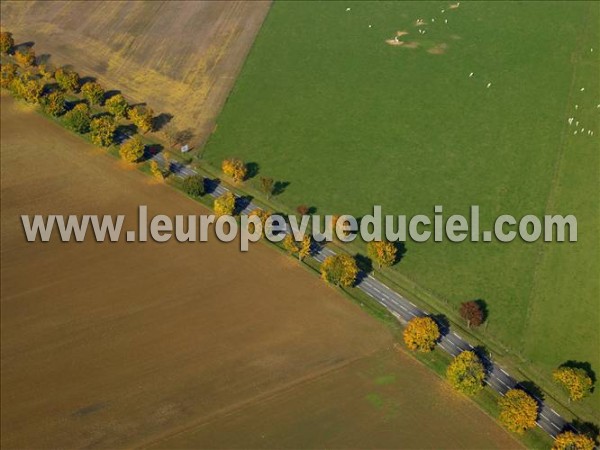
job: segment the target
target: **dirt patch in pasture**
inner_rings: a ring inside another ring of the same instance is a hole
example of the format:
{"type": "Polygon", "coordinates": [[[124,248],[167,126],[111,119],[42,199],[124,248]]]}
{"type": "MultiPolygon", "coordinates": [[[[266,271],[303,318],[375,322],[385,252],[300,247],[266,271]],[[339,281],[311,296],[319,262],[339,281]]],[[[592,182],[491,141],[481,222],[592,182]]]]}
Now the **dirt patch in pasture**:
{"type": "Polygon", "coordinates": [[[440,55],[445,53],[448,46],[444,43],[440,44],[438,44],[432,47],[427,50],[428,53],[436,55],[440,55]]]}

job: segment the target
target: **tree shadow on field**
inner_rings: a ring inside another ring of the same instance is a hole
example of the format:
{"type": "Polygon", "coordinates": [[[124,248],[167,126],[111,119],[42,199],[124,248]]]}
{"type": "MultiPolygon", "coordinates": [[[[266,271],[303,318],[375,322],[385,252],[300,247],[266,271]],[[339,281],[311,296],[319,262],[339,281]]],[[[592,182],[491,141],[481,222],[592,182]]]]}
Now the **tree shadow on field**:
{"type": "Polygon", "coordinates": [[[489,312],[488,306],[486,301],[482,299],[476,299],[474,301],[480,309],[482,312],[482,323],[486,322],[487,318],[488,318],[489,312]]]}
{"type": "Polygon", "coordinates": [[[587,436],[593,440],[596,445],[599,445],[598,438],[600,434],[600,428],[595,424],[591,422],[586,422],[578,419],[574,419],[572,423],[565,425],[562,431],[575,431],[587,436]]]}
{"type": "Polygon", "coordinates": [[[159,115],[155,116],[152,120],[152,124],[153,128],[155,131],[159,131],[165,126],[172,120],[174,116],[172,114],[168,113],[160,113],[159,115]]]}
{"type": "Polygon", "coordinates": [[[105,101],[111,98],[116,95],[121,94],[121,91],[112,89],[114,90],[109,90],[105,91],[103,100],[105,101]]]}
{"type": "Polygon", "coordinates": [[[445,315],[441,314],[432,314],[428,316],[433,319],[436,323],[438,325],[441,337],[442,337],[448,334],[450,329],[450,325],[449,321],[445,315]]]}
{"type": "Polygon", "coordinates": [[[44,53],[46,54],[42,54],[36,57],[36,64],[39,65],[44,65],[49,63],[51,55],[44,53]]]}
{"type": "Polygon", "coordinates": [[[91,76],[82,76],[84,77],[80,77],[80,86],[82,86],[87,83],[96,82],[97,80],[95,77],[91,76]]]}
{"type": "Polygon", "coordinates": [[[35,43],[34,41],[26,41],[21,43],[13,45],[13,50],[14,52],[21,51],[25,51],[30,49],[34,47],[35,43]]]}
{"type": "Polygon", "coordinates": [[[247,180],[251,179],[257,176],[259,172],[259,164],[255,162],[246,163],[247,174],[246,177],[247,180]]]}
{"type": "Polygon", "coordinates": [[[585,371],[592,381],[592,388],[590,392],[594,393],[593,392],[595,388],[595,384],[597,380],[596,375],[589,362],[584,362],[572,360],[568,360],[559,367],[564,367],[576,369],[581,369],[585,371]]]}
{"type": "Polygon", "coordinates": [[[65,108],[67,111],[72,110],[76,106],[79,104],[87,104],[87,102],[83,99],[77,99],[73,100],[65,101],[65,108]]]}
{"type": "Polygon", "coordinates": [[[407,251],[406,247],[405,242],[397,241],[393,243],[396,248],[397,253],[396,254],[396,258],[394,262],[393,263],[394,265],[399,263],[404,257],[407,251]]]}
{"type": "Polygon", "coordinates": [[[284,181],[276,181],[273,186],[272,192],[272,196],[276,196],[282,194],[285,190],[290,184],[290,182],[284,181]]]}

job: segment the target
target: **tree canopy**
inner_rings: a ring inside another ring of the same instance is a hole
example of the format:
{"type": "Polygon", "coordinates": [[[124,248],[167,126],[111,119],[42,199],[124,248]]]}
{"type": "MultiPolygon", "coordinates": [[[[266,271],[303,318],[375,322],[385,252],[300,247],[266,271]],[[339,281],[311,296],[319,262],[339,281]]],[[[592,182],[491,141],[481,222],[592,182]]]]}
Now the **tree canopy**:
{"type": "Polygon", "coordinates": [[[403,333],[403,336],[405,343],[410,350],[424,352],[428,352],[434,349],[437,341],[441,335],[438,325],[431,317],[415,317],[409,321],[403,333]]]}
{"type": "Polygon", "coordinates": [[[448,367],[446,373],[447,378],[454,389],[467,395],[475,395],[483,388],[485,377],[485,369],[479,357],[472,351],[464,351],[454,358],[452,362],[448,367]]]}
{"type": "Polygon", "coordinates": [[[358,272],[358,267],[356,261],[352,256],[345,254],[340,254],[327,257],[321,265],[321,275],[324,280],[330,283],[340,286],[351,286],[355,283],[358,272]]]}
{"type": "Polygon", "coordinates": [[[511,431],[517,434],[522,434],[527,430],[535,427],[538,411],[538,406],[534,398],[521,389],[511,389],[504,396],[499,399],[500,413],[499,419],[504,426],[511,431]]]}

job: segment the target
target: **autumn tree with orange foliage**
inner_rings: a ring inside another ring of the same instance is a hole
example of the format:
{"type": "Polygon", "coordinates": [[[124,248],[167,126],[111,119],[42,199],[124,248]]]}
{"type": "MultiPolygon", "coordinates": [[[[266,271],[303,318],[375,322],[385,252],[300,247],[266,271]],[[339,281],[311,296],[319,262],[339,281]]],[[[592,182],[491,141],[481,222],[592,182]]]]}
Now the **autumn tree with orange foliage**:
{"type": "Polygon", "coordinates": [[[396,260],[397,256],[397,248],[395,244],[391,242],[381,241],[370,241],[367,246],[367,251],[369,258],[376,262],[379,268],[392,266],[396,260]]]}
{"type": "Polygon", "coordinates": [[[404,342],[409,350],[424,352],[429,352],[433,350],[437,341],[441,336],[439,328],[436,322],[430,317],[415,317],[409,321],[403,333],[404,342]]]}
{"type": "Polygon", "coordinates": [[[535,427],[538,413],[538,405],[534,398],[521,389],[511,389],[504,396],[499,399],[498,403],[500,407],[500,413],[499,418],[501,423],[509,430],[517,434],[522,434],[527,430],[535,427]]]}
{"type": "Polygon", "coordinates": [[[566,431],[557,435],[553,444],[552,450],[592,450],[595,448],[595,444],[594,440],[589,437],[585,435],[575,433],[570,431],[566,431]]]}
{"type": "Polygon", "coordinates": [[[247,168],[244,162],[239,159],[235,158],[230,158],[222,161],[222,170],[225,175],[229,176],[237,183],[244,181],[247,175],[247,168]]]}

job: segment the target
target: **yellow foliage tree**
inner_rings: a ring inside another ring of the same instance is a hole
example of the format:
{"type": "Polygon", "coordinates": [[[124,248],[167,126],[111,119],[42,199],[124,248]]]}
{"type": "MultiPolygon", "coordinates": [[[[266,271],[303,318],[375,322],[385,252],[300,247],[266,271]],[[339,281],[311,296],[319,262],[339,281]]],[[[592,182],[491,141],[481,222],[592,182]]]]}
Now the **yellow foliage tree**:
{"type": "Polygon", "coordinates": [[[122,144],[119,151],[121,157],[125,160],[132,163],[137,162],[144,154],[144,150],[145,146],[142,141],[138,134],[133,137],[134,138],[129,139],[122,144]]]}
{"type": "Polygon", "coordinates": [[[409,321],[403,333],[403,337],[407,348],[414,351],[427,352],[431,351],[435,346],[437,341],[441,335],[437,323],[430,317],[415,317],[409,321]]]}
{"type": "Polygon", "coordinates": [[[392,266],[396,260],[397,254],[397,248],[395,244],[391,242],[377,241],[372,241],[368,243],[367,248],[368,255],[372,260],[376,262],[379,268],[392,266]]]}
{"type": "Polygon", "coordinates": [[[108,112],[115,116],[118,119],[125,118],[128,112],[129,106],[127,102],[121,94],[117,94],[110,97],[105,103],[105,107],[107,108],[108,112]]]}
{"type": "Polygon", "coordinates": [[[518,434],[522,434],[527,430],[535,427],[538,411],[538,406],[536,402],[531,396],[521,389],[512,389],[507,392],[505,396],[499,399],[500,413],[499,420],[509,430],[518,434]]]}
{"type": "Polygon", "coordinates": [[[154,159],[150,163],[150,171],[153,176],[157,179],[162,181],[163,179],[164,181],[164,175],[158,164],[154,159]]]}
{"type": "Polygon", "coordinates": [[[47,113],[51,115],[56,117],[61,115],[66,111],[65,105],[65,101],[63,93],[59,91],[54,91],[44,97],[43,101],[44,109],[47,113]]]}
{"type": "Polygon", "coordinates": [[[467,395],[474,395],[482,389],[485,377],[485,370],[483,365],[478,356],[472,351],[464,351],[454,358],[452,362],[448,367],[446,373],[447,378],[454,389],[467,395]]]}
{"type": "Polygon", "coordinates": [[[31,49],[24,50],[18,50],[15,54],[15,59],[18,65],[24,68],[30,67],[35,64],[35,52],[31,49]]]}
{"type": "Polygon", "coordinates": [[[116,129],[116,123],[113,117],[105,115],[93,119],[90,124],[90,136],[93,143],[105,147],[112,145],[114,141],[114,136],[116,129]]]}
{"type": "Polygon", "coordinates": [[[12,84],[13,93],[17,96],[22,98],[31,103],[39,103],[41,99],[43,91],[43,85],[36,79],[30,78],[26,73],[20,77],[13,79],[12,84]]]}
{"type": "Polygon", "coordinates": [[[12,50],[14,46],[14,39],[11,32],[5,31],[1,32],[0,33],[0,52],[6,54],[10,53],[12,50]]]}
{"type": "Polygon", "coordinates": [[[581,368],[567,367],[563,366],[556,369],[553,373],[553,377],[555,381],[562,385],[562,386],[568,393],[570,400],[576,401],[580,400],[584,397],[592,390],[593,382],[591,378],[585,370],[581,368]]]}
{"type": "Polygon", "coordinates": [[[300,248],[298,254],[298,258],[302,261],[303,259],[311,254],[311,250],[312,240],[310,235],[305,235],[302,240],[300,244],[300,248]]]}
{"type": "Polygon", "coordinates": [[[552,450],[592,450],[595,448],[595,444],[594,440],[587,436],[575,433],[570,431],[566,431],[557,435],[553,444],[552,450]]]}
{"type": "MultiPolygon", "coordinates": [[[[262,233],[264,237],[264,235],[266,231],[266,220],[271,216],[271,212],[259,208],[252,210],[249,215],[250,216],[256,216],[260,219],[262,226],[262,233]]],[[[252,232],[254,231],[253,227],[248,231],[252,232]]]]}
{"type": "Polygon", "coordinates": [[[244,181],[247,175],[247,168],[243,161],[236,158],[230,158],[222,161],[222,170],[225,175],[229,176],[237,183],[244,181]]]}
{"type": "Polygon", "coordinates": [[[95,82],[86,82],[81,88],[81,92],[86,99],[88,100],[91,105],[101,105],[103,101],[104,97],[104,90],[99,83],[95,82]]]}
{"type": "Polygon", "coordinates": [[[146,133],[153,130],[153,113],[152,109],[139,106],[137,106],[128,110],[128,117],[132,122],[142,133],[146,133]]]}
{"type": "Polygon", "coordinates": [[[321,275],[324,280],[338,286],[352,286],[356,280],[356,276],[358,275],[358,267],[354,258],[346,254],[328,256],[323,262],[321,266],[321,275]]]}
{"type": "Polygon", "coordinates": [[[17,70],[17,66],[12,63],[1,64],[1,87],[7,88],[16,76],[17,70]]]}
{"type": "Polygon", "coordinates": [[[235,196],[232,192],[228,192],[215,199],[214,204],[214,209],[215,213],[219,216],[226,215],[233,215],[235,208],[235,196]]]}
{"type": "Polygon", "coordinates": [[[39,75],[40,74],[44,80],[48,80],[54,77],[54,71],[51,66],[50,66],[46,64],[42,64],[38,66],[39,75]]]}
{"type": "Polygon", "coordinates": [[[76,92],[79,88],[79,82],[80,84],[79,76],[76,72],[63,68],[58,68],[55,73],[54,76],[60,88],[65,91],[70,92],[76,92]]]}

